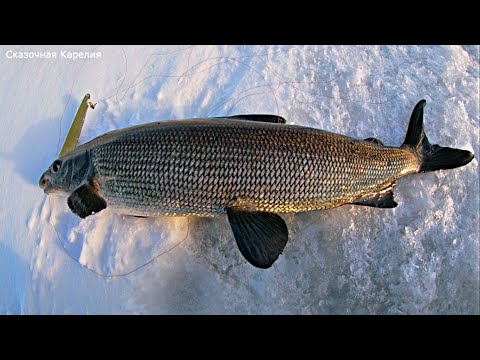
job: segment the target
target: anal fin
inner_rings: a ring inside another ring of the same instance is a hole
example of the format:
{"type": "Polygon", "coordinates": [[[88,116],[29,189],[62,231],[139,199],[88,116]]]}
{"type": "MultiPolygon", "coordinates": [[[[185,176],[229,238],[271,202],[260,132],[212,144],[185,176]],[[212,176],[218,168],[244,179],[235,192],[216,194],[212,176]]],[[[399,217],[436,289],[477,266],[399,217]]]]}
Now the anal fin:
{"type": "Polygon", "coordinates": [[[94,186],[87,184],[85,184],[74,191],[68,198],[67,203],[71,211],[83,219],[84,218],[91,215],[99,212],[107,207],[107,204],[104,198],[99,195],[98,192],[94,186]]]}
{"type": "Polygon", "coordinates": [[[399,204],[394,201],[393,187],[389,187],[389,188],[382,191],[378,193],[368,195],[352,203],[352,204],[380,208],[394,208],[399,204]]]}
{"type": "Polygon", "coordinates": [[[227,208],[227,214],[230,225],[240,251],[247,261],[256,267],[264,269],[269,268],[278,258],[287,244],[288,238],[288,230],[285,221],[278,215],[272,213],[247,211],[236,208],[227,208]]]}
{"type": "Polygon", "coordinates": [[[286,120],[282,117],[277,115],[263,114],[241,114],[243,115],[238,115],[223,117],[218,117],[221,118],[225,118],[236,119],[254,121],[259,122],[278,123],[285,124],[286,120]]]}

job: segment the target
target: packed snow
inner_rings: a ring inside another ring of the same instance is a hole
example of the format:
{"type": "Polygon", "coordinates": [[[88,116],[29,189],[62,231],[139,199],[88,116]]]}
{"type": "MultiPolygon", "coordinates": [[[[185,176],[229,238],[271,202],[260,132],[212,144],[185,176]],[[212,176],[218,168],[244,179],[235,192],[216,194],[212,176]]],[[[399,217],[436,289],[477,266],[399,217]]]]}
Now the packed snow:
{"type": "Polygon", "coordinates": [[[1,201],[0,244],[0,314],[396,314],[479,314],[479,46],[181,46],[0,46],[2,125],[0,132],[1,201]],[[57,156],[80,101],[87,91],[98,105],[88,112],[80,144],[111,130],[152,121],[249,113],[273,113],[285,117],[288,123],[313,127],[359,138],[376,137],[388,145],[401,146],[413,106],[421,99],[426,98],[425,130],[432,143],[474,151],[476,158],[464,168],[402,177],[395,189],[396,209],[380,209],[349,205],[330,210],[284,216],[290,231],[290,240],[278,261],[268,270],[255,269],[241,256],[225,217],[211,218],[170,217],[143,219],[124,216],[107,209],[82,221],[68,210],[65,197],[46,196],[38,186],[39,177],[57,156]],[[8,59],[9,52],[57,52],[57,58],[8,59]],[[61,51],[101,53],[101,57],[75,60],[61,57],[61,51]],[[100,275],[122,275],[152,261],[129,275],[106,278],[100,275]]]}

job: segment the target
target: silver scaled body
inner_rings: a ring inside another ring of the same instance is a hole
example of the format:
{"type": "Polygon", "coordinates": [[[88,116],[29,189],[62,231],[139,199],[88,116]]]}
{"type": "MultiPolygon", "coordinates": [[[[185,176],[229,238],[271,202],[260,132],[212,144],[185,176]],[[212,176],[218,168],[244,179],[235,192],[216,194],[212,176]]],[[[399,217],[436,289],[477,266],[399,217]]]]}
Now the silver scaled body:
{"type": "Polygon", "coordinates": [[[151,123],[110,132],[76,148],[67,157],[86,151],[90,153],[93,175],[99,185],[99,194],[105,198],[109,207],[119,209],[126,214],[145,216],[178,215],[192,215],[209,216],[225,213],[226,208],[238,207],[247,210],[278,213],[311,211],[336,207],[389,188],[400,177],[418,171],[419,161],[415,153],[408,147],[389,147],[307,127],[280,124],[228,119],[193,119],[151,123]]]}

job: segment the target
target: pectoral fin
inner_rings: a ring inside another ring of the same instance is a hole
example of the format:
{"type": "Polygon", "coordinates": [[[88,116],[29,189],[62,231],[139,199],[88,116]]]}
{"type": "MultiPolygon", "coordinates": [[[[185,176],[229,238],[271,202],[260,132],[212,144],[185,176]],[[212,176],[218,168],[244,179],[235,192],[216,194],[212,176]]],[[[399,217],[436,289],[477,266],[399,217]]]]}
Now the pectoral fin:
{"type": "Polygon", "coordinates": [[[278,258],[285,247],[288,240],[288,230],[285,221],[278,215],[271,213],[246,211],[228,207],[227,212],[228,219],[238,246],[242,254],[246,260],[256,267],[264,269],[269,268],[278,258]]]}
{"type": "Polygon", "coordinates": [[[100,196],[94,186],[89,185],[85,184],[74,191],[68,198],[67,203],[72,212],[82,218],[86,217],[99,212],[107,207],[105,199],[100,196]]]}
{"type": "Polygon", "coordinates": [[[244,114],[240,115],[237,115],[225,117],[221,117],[224,118],[237,119],[255,121],[259,122],[280,123],[284,124],[287,122],[286,121],[283,117],[275,115],[263,114],[248,114],[242,115],[244,114]]]}

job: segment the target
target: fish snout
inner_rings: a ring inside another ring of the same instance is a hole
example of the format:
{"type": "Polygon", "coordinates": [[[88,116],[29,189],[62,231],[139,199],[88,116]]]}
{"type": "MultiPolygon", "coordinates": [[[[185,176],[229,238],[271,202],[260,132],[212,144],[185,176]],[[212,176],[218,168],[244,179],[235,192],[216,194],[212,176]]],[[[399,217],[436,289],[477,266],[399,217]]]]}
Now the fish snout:
{"type": "Polygon", "coordinates": [[[46,192],[51,182],[51,180],[49,176],[44,173],[41,177],[39,181],[39,187],[46,192]]]}

